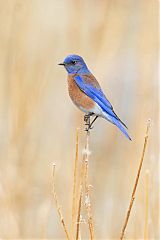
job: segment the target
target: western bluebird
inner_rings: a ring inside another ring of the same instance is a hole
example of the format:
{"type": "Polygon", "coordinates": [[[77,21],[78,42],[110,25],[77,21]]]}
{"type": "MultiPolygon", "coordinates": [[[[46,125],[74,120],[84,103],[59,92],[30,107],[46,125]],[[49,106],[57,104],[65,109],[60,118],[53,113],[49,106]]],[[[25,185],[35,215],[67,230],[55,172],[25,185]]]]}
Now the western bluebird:
{"type": "Polygon", "coordinates": [[[69,55],[64,59],[63,63],[58,64],[64,66],[66,70],[68,73],[68,86],[69,94],[72,100],[77,107],[85,113],[84,121],[85,119],[87,126],[88,124],[88,128],[87,130],[91,129],[92,126],[94,121],[99,117],[101,117],[107,120],[117,126],[130,141],[131,139],[126,130],[126,126],[115,113],[111,104],[107,99],[102,90],[97,80],[96,79],[89,70],[87,66],[82,57],[81,57],[77,55],[69,55]],[[95,116],[94,120],[90,123],[90,116],[95,116]]]}

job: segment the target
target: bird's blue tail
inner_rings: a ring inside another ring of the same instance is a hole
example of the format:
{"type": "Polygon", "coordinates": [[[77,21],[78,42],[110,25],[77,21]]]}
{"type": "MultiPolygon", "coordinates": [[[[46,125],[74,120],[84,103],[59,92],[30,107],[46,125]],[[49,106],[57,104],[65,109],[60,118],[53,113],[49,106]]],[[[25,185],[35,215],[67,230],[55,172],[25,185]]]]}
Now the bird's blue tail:
{"type": "Polygon", "coordinates": [[[117,126],[126,137],[130,140],[132,140],[128,133],[126,129],[119,120],[114,118],[114,120],[112,117],[112,123],[117,126]]]}
{"type": "Polygon", "coordinates": [[[108,114],[104,113],[103,117],[107,120],[111,122],[113,124],[117,126],[126,137],[130,140],[132,140],[128,133],[126,129],[127,127],[124,125],[123,124],[120,119],[113,117],[108,114]]]}

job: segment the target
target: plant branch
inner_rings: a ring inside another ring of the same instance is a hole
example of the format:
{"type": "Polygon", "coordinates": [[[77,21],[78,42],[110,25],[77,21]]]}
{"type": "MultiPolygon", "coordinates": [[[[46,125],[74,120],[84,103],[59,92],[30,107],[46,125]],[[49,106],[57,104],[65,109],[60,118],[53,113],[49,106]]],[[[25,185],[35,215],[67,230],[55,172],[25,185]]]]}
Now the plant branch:
{"type": "Polygon", "coordinates": [[[94,238],[94,227],[93,223],[92,210],[90,198],[90,187],[88,183],[88,174],[89,164],[88,166],[89,161],[89,157],[90,153],[89,148],[89,141],[90,133],[88,130],[86,133],[86,142],[84,154],[84,158],[83,160],[85,165],[84,180],[85,199],[85,205],[87,213],[88,223],[90,235],[90,239],[93,240],[94,238]]]}
{"type": "Polygon", "coordinates": [[[68,232],[64,219],[62,213],[60,205],[58,199],[55,188],[55,180],[54,182],[55,174],[55,163],[53,166],[53,195],[57,211],[61,222],[65,233],[66,237],[67,240],[71,240],[71,239],[68,232]]]}
{"type": "Polygon", "coordinates": [[[145,154],[147,144],[148,140],[148,134],[150,126],[150,120],[148,120],[147,126],[146,133],[144,141],[143,149],[142,151],[142,155],[140,161],[138,170],[135,182],[132,193],[130,202],[129,206],[125,220],[121,233],[120,238],[120,240],[122,240],[124,236],[125,231],[127,226],[131,211],[135,197],[135,195],[139,179],[140,175],[143,162],[145,154]]]}
{"type": "Polygon", "coordinates": [[[76,212],[76,208],[77,204],[76,199],[77,182],[78,166],[78,159],[79,143],[79,130],[77,127],[76,134],[76,151],[74,165],[74,169],[73,190],[72,206],[72,227],[71,225],[72,232],[72,236],[74,239],[74,228],[75,224],[76,212]]]}

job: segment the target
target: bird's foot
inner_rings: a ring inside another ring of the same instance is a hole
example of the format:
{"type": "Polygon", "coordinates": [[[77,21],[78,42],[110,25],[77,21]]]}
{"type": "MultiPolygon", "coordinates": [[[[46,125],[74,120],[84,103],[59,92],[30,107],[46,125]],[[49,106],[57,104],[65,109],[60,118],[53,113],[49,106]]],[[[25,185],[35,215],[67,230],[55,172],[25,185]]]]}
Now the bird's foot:
{"type": "Polygon", "coordinates": [[[95,117],[91,123],[90,120],[90,116],[93,115],[93,114],[89,115],[85,115],[84,117],[85,125],[87,126],[85,130],[86,131],[88,132],[89,130],[93,129],[93,124],[96,120],[98,117],[98,116],[95,117]]]}
{"type": "Polygon", "coordinates": [[[93,128],[92,125],[92,123],[90,121],[90,116],[94,114],[86,114],[84,117],[85,124],[86,126],[85,131],[87,131],[87,132],[93,128]]]}
{"type": "Polygon", "coordinates": [[[84,120],[87,124],[89,120],[90,122],[90,116],[91,115],[87,114],[85,115],[84,116],[84,120]]]}
{"type": "Polygon", "coordinates": [[[93,126],[91,124],[87,124],[86,122],[85,126],[86,125],[85,131],[87,131],[87,132],[92,129],[93,129],[93,126]]]}

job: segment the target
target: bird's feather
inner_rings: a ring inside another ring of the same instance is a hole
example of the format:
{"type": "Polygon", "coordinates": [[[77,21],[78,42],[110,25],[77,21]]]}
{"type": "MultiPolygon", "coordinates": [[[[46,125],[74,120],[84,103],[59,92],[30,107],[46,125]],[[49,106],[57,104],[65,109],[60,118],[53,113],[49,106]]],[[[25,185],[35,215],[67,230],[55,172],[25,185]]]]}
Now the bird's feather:
{"type": "Polygon", "coordinates": [[[99,105],[103,111],[107,114],[106,119],[107,119],[119,128],[124,134],[127,138],[131,140],[131,139],[128,134],[124,127],[124,126],[127,128],[125,124],[121,121],[114,111],[112,106],[103,93],[100,87],[97,88],[90,83],[86,83],[82,76],[78,75],[77,74],[74,78],[75,81],[78,86],[81,90],[82,91],[99,105]]]}
{"type": "Polygon", "coordinates": [[[85,82],[85,79],[83,79],[83,76],[77,75],[74,78],[76,82],[80,89],[98,104],[103,110],[104,111],[118,120],[127,128],[127,127],[119,118],[114,111],[112,106],[103,93],[100,87],[98,88],[94,87],[91,82],[90,84],[89,84],[85,82]]]}

